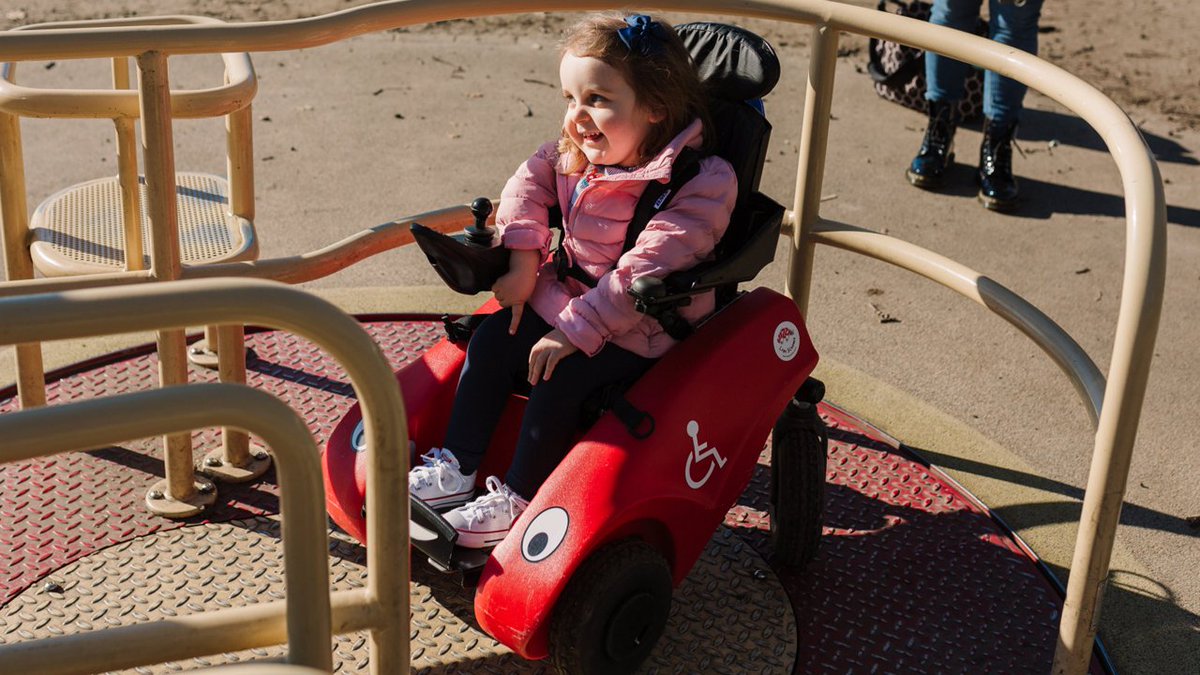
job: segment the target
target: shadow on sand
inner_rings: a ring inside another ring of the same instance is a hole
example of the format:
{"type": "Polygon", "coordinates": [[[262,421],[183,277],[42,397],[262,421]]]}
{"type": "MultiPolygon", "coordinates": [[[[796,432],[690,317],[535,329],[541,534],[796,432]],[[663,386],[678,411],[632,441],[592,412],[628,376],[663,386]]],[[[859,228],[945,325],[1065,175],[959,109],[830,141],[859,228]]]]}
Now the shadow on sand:
{"type": "MultiPolygon", "coordinates": [[[[1027,177],[1020,173],[1021,158],[1017,156],[1015,166],[1021,189],[1020,204],[1011,216],[1024,218],[1047,219],[1057,213],[1091,216],[1125,217],[1125,205],[1123,195],[1077,188],[1027,177]]],[[[1027,109],[1022,112],[1022,123],[1017,134],[1017,144],[1025,146],[1025,153],[1046,152],[1045,145],[1051,142],[1107,153],[1107,149],[1098,133],[1079,117],[1050,111],[1027,109]]],[[[977,152],[964,144],[960,148],[958,162],[950,168],[945,187],[940,192],[948,195],[974,199],[977,191],[974,175],[977,152]]],[[[1142,129],[1142,134],[1158,162],[1198,166],[1200,161],[1191,150],[1171,139],[1155,135],[1142,129]]],[[[1167,204],[1167,223],[1187,227],[1200,227],[1200,209],[1167,204]]],[[[965,126],[979,130],[979,123],[965,126]]]]}
{"type": "MultiPolygon", "coordinates": [[[[1141,673],[1193,672],[1200,654],[1200,616],[1180,607],[1173,591],[1154,579],[1141,578],[1129,572],[1114,570],[1103,596],[1100,617],[1100,634],[1119,673],[1141,673]],[[1146,587],[1154,587],[1158,592],[1147,592],[1146,587]]],[[[1042,476],[994,466],[922,449],[909,448],[916,454],[941,467],[1034,488],[1064,498],[997,508],[992,512],[1007,526],[1023,530],[1050,525],[1080,522],[1083,490],[1042,476]]],[[[1199,534],[1184,518],[1127,502],[1122,509],[1120,521],[1123,525],[1161,531],[1195,539],[1199,534]]],[[[1069,569],[1041,561],[1064,586],[1069,576],[1069,569]]]]}

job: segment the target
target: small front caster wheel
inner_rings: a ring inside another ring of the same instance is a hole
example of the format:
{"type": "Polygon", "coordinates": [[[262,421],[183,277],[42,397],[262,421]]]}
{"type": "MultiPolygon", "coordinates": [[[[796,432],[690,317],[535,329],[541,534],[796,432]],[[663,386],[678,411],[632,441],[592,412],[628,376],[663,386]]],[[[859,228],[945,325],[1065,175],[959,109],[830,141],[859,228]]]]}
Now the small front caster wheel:
{"type": "Polygon", "coordinates": [[[560,673],[575,675],[615,675],[633,672],[648,656],[663,632],[668,618],[672,592],[672,575],[666,560],[658,551],[640,540],[624,540],[607,545],[586,559],[568,583],[551,617],[549,650],[551,662],[560,673]]]}
{"type": "Polygon", "coordinates": [[[775,561],[785,568],[799,568],[805,566],[815,557],[821,540],[828,438],[825,427],[817,411],[817,405],[824,397],[824,384],[811,378],[805,382],[777,421],[772,436],[771,488],[769,513],[775,561]]]}

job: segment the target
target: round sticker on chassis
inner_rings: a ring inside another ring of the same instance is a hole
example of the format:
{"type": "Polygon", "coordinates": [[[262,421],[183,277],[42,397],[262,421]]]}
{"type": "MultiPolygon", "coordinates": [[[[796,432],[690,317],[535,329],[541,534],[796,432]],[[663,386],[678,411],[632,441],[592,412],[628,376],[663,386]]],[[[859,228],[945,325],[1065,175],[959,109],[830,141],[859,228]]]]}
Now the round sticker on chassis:
{"type": "Polygon", "coordinates": [[[799,353],[800,341],[799,329],[792,321],[782,321],[775,330],[773,337],[773,347],[776,354],[779,359],[786,362],[791,360],[799,353]]]}
{"type": "Polygon", "coordinates": [[[539,562],[550,556],[565,539],[569,524],[569,516],[566,510],[560,507],[552,507],[540,513],[530,522],[523,535],[521,543],[522,556],[529,562],[539,562]]]}

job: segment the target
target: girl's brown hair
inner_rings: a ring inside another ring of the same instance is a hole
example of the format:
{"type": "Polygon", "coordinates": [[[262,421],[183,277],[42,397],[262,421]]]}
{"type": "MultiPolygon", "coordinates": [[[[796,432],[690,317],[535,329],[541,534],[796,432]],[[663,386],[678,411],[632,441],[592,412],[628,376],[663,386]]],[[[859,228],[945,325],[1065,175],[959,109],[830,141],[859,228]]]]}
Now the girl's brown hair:
{"type": "MultiPolygon", "coordinates": [[[[633,89],[638,105],[662,116],[662,121],[651,127],[639,150],[639,162],[643,162],[656,155],[694,119],[700,118],[706,131],[709,126],[704,91],[688,52],[672,27],[665,22],[655,19],[664,28],[659,37],[652,38],[661,44],[647,54],[640,50],[627,48],[618,35],[618,31],[628,26],[621,14],[600,14],[590,16],[571,28],[561,46],[560,54],[595,58],[618,70],[633,89]]],[[[566,134],[565,129],[557,147],[565,160],[566,171],[573,173],[586,168],[587,160],[582,151],[566,134]]]]}

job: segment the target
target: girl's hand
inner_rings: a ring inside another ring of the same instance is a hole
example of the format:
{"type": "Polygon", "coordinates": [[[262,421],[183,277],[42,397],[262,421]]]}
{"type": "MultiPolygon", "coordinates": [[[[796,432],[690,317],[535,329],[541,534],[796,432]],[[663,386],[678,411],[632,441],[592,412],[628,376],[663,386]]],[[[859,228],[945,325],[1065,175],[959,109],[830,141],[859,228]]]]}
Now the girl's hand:
{"type": "Polygon", "coordinates": [[[549,380],[555,367],[562,359],[578,350],[559,329],[554,329],[548,333],[535,344],[531,350],[529,361],[529,380],[530,385],[536,385],[539,380],[549,380]]]}
{"type": "Polygon", "coordinates": [[[513,250],[510,254],[510,264],[509,271],[495,282],[491,289],[497,302],[503,307],[512,307],[513,316],[509,329],[510,335],[514,334],[522,316],[524,304],[532,293],[535,285],[540,257],[540,252],[536,250],[513,250]]]}

